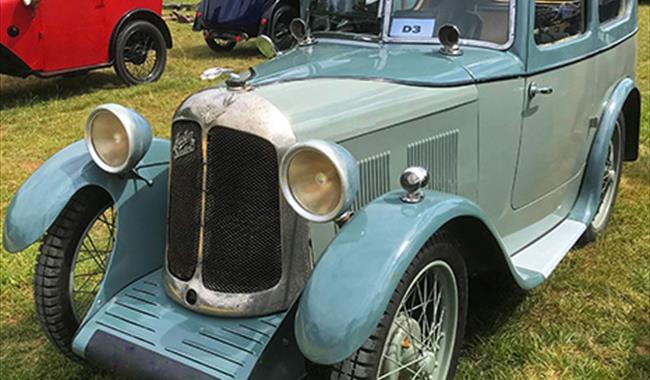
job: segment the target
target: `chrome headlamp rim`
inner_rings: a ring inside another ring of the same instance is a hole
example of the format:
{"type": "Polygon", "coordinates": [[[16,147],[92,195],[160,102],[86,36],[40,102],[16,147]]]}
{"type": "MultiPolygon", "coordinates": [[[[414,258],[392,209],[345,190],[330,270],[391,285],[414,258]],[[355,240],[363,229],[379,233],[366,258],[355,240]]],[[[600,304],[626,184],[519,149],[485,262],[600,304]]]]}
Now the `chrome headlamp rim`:
{"type": "Polygon", "coordinates": [[[335,220],[349,210],[356,196],[358,185],[358,171],[356,161],[348,151],[340,145],[322,140],[313,139],[298,143],[289,148],[282,159],[280,167],[280,184],[284,197],[291,207],[302,217],[312,222],[321,223],[326,223],[335,220]],[[305,151],[311,151],[322,155],[330,161],[336,170],[340,181],[341,191],[341,195],[335,207],[329,212],[325,214],[317,214],[308,210],[296,199],[289,183],[289,167],[293,159],[300,153],[305,151]]]}
{"type": "Polygon", "coordinates": [[[121,174],[130,171],[140,161],[151,145],[152,137],[151,127],[144,117],[135,111],[131,109],[118,104],[110,103],[97,106],[88,116],[85,128],[85,142],[88,151],[95,164],[105,171],[112,174],[121,174]],[[127,137],[127,155],[123,162],[117,166],[107,164],[96,150],[92,135],[93,123],[97,117],[104,113],[108,113],[115,117],[120,123],[127,137]]]}

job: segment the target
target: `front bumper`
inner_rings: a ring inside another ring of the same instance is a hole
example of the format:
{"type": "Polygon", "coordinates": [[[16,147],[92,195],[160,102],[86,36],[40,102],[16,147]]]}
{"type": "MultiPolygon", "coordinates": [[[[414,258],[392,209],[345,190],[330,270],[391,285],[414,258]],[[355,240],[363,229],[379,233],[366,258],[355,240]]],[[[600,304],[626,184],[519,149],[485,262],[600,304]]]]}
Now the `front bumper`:
{"type": "Polygon", "coordinates": [[[260,360],[268,347],[277,363],[276,355],[283,350],[273,343],[276,338],[282,342],[284,347],[293,346],[293,353],[285,356],[291,363],[284,363],[284,368],[293,367],[283,374],[287,379],[300,377],[304,367],[292,338],[293,334],[292,318],[284,318],[292,313],[285,312],[256,318],[219,318],[199,314],[186,309],[172,301],[166,294],[162,285],[162,272],[158,270],[140,279],[124,289],[84,323],[73,343],[73,350],[90,362],[113,372],[139,379],[245,379],[268,375],[253,375],[269,364],[260,360]]]}

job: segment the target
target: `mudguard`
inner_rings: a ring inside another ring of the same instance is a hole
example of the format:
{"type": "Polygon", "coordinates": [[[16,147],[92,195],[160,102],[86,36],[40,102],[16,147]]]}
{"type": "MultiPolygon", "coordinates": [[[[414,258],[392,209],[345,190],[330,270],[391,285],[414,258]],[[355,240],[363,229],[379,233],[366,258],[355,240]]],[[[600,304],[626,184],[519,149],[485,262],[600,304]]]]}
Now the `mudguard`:
{"type": "Polygon", "coordinates": [[[596,135],[592,144],[585,170],[579,195],[569,217],[570,219],[584,223],[586,225],[590,225],[600,205],[600,195],[602,183],[602,175],[608,152],[608,147],[613,134],[618,116],[622,110],[629,95],[636,87],[633,80],[629,78],[625,78],[616,85],[604,107],[596,135]]]}
{"type": "Polygon", "coordinates": [[[7,209],[3,233],[3,244],[6,251],[15,252],[23,250],[42,237],[75,193],[86,186],[97,186],[107,191],[114,201],[117,212],[117,237],[104,281],[97,298],[97,305],[109,299],[130,282],[162,266],[164,258],[168,164],[170,151],[169,140],[154,139],[149,150],[137,167],[138,173],[151,182],[151,187],[143,180],[130,175],[124,176],[108,174],[99,168],[92,160],[83,141],[76,142],[58,152],[39,167],[18,190],[7,209]],[[111,276],[113,270],[120,275],[111,276]]]}
{"type": "MultiPolygon", "coordinates": [[[[392,295],[409,264],[426,241],[442,226],[456,217],[467,216],[479,219],[498,237],[483,211],[471,201],[456,195],[427,191],[422,202],[415,204],[404,203],[399,199],[403,192],[397,191],[388,193],[372,202],[354,216],[339,232],[337,236],[322,255],[313,272],[301,297],[296,317],[295,331],[298,344],[303,354],[311,361],[322,364],[332,364],[342,361],[354,353],[373,332],[385,310],[392,295]]],[[[516,270],[511,267],[517,281],[524,281],[516,276],[516,270]]]]}

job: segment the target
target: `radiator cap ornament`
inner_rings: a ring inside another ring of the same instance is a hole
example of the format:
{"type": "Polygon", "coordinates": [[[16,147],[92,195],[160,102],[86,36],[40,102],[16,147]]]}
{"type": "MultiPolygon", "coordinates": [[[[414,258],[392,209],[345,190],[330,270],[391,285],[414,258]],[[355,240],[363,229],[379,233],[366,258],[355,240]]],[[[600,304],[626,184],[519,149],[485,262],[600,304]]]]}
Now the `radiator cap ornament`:
{"type": "Polygon", "coordinates": [[[423,167],[414,166],[406,169],[400,177],[400,184],[406,193],[401,198],[402,201],[406,203],[419,203],[424,197],[424,192],[421,190],[428,185],[429,179],[429,172],[423,167]]]}

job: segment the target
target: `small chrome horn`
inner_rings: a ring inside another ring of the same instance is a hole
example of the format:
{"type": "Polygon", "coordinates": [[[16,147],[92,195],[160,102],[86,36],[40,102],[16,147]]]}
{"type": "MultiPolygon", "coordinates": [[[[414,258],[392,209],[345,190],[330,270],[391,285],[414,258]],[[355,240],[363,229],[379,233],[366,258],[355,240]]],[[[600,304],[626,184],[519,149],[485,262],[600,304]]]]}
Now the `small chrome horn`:
{"type": "Polygon", "coordinates": [[[429,181],[429,173],[425,168],[416,166],[407,168],[400,177],[400,183],[402,187],[406,192],[401,198],[402,201],[406,203],[417,203],[421,201],[424,196],[423,188],[426,187],[429,181]]]}
{"type": "Polygon", "coordinates": [[[460,36],[460,32],[457,26],[450,24],[444,24],[440,29],[438,33],[438,38],[442,46],[440,50],[440,53],[451,56],[458,56],[463,54],[460,48],[459,44],[460,36]]]}

